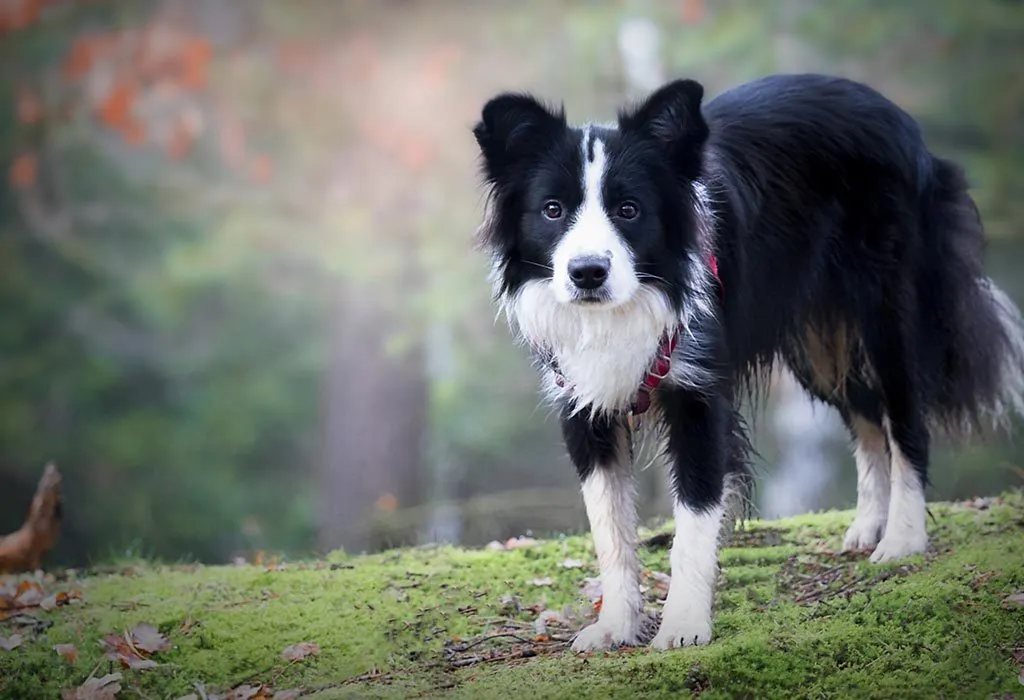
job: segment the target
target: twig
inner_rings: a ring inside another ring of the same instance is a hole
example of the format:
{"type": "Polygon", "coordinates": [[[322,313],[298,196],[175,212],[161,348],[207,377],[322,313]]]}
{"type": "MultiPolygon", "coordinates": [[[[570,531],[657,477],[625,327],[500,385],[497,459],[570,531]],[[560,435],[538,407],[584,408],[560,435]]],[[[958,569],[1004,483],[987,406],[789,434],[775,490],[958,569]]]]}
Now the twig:
{"type": "Polygon", "coordinates": [[[503,638],[510,638],[525,644],[533,644],[536,642],[524,638],[516,634],[510,633],[497,633],[480,638],[473,642],[462,645],[458,647],[453,647],[448,650],[453,653],[463,653],[475,647],[492,640],[503,638]]]}

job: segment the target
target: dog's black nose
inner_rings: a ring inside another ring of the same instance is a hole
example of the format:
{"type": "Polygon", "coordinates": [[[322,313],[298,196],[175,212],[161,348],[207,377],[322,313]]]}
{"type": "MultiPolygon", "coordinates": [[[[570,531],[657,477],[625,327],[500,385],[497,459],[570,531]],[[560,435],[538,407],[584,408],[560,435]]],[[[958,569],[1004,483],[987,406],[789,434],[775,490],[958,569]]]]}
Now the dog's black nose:
{"type": "Polygon", "coordinates": [[[607,279],[611,264],[610,258],[604,256],[590,255],[573,257],[568,264],[568,270],[570,278],[577,287],[584,290],[592,290],[597,289],[603,285],[607,279]]]}

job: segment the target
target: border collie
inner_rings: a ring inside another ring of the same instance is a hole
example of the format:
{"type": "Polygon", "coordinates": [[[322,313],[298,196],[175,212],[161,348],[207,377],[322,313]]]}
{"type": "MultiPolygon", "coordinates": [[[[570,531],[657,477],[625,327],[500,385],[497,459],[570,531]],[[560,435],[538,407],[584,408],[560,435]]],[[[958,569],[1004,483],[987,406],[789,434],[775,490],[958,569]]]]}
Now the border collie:
{"type": "Polygon", "coordinates": [[[662,648],[709,643],[718,546],[732,481],[747,474],[748,445],[737,405],[760,388],[776,362],[788,367],[809,394],[839,410],[853,439],[858,477],[857,513],[845,536],[844,549],[872,549],[871,562],[894,560],[927,550],[925,491],[931,436],[939,431],[963,438],[1024,412],[1024,325],[1020,312],[983,272],[984,232],[960,167],[929,152],[915,120],[876,91],[847,79],[808,74],[765,77],[733,89],[702,105],[703,86],[690,80],[671,81],[606,125],[570,126],[563,114],[528,95],[505,93],[488,101],[475,128],[489,197],[479,240],[492,257],[496,295],[514,330],[535,356],[547,394],[558,406],[565,445],[578,473],[600,568],[604,597],[599,619],[573,639],[577,651],[641,644],[647,637],[639,579],[631,443],[635,415],[659,431],[675,497],[670,589],[652,646],[662,648]]]}

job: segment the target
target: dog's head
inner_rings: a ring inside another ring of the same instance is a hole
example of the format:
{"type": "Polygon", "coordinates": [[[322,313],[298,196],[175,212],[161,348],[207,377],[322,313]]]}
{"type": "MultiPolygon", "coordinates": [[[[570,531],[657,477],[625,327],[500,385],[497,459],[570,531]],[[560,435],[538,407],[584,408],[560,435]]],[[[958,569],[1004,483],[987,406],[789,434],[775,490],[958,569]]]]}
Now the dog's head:
{"type": "Polygon", "coordinates": [[[483,158],[483,171],[490,189],[489,210],[481,232],[482,242],[494,258],[499,294],[512,298],[528,284],[541,285],[556,304],[597,309],[613,309],[628,303],[645,291],[662,293],[674,309],[684,305],[691,259],[697,246],[698,204],[693,186],[701,171],[701,153],[709,131],[700,111],[703,89],[697,82],[680,80],[664,86],[635,107],[621,111],[615,126],[568,126],[563,110],[551,109],[526,94],[502,94],[488,101],[474,130],[483,158]]]}

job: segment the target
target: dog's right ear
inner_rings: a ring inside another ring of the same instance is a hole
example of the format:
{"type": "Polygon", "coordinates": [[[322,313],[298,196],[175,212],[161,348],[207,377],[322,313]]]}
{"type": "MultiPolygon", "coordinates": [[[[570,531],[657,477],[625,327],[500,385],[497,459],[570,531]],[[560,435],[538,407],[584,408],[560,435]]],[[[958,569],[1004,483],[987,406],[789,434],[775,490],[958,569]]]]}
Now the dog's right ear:
{"type": "Polygon", "coordinates": [[[480,121],[474,127],[473,132],[484,159],[487,178],[494,182],[501,181],[518,165],[538,153],[566,123],[563,109],[551,110],[531,96],[523,94],[506,93],[497,96],[488,101],[483,108],[480,121]]]}

